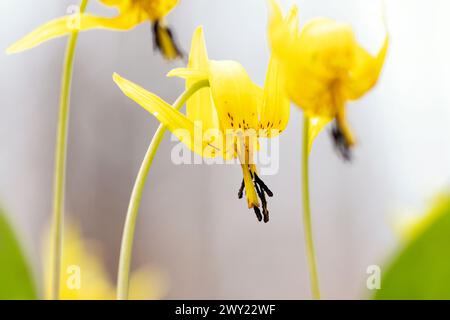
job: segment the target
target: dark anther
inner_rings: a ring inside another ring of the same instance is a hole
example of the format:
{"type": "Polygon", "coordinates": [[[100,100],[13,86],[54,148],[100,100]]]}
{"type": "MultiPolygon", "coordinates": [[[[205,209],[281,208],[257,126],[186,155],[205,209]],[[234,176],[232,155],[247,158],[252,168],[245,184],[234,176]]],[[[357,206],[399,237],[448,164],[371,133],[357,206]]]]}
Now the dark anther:
{"type": "Polygon", "coordinates": [[[337,123],[338,122],[334,122],[331,131],[331,136],[334,143],[334,145],[338,153],[342,158],[345,161],[351,161],[352,157],[351,149],[346,140],[343,134],[341,129],[337,123]]]}
{"type": "Polygon", "coordinates": [[[243,178],[239,191],[238,192],[238,198],[241,199],[242,199],[245,186],[245,183],[243,178]]]}
{"type": "Polygon", "coordinates": [[[153,38],[153,44],[155,49],[160,49],[160,40],[158,36],[158,32],[160,23],[159,21],[155,21],[152,26],[153,38]]]}
{"type": "Polygon", "coordinates": [[[179,47],[175,40],[175,38],[170,28],[161,25],[160,20],[159,22],[158,20],[153,23],[152,27],[154,48],[162,53],[164,57],[168,58],[169,59],[173,59],[173,57],[168,57],[167,55],[166,48],[163,47],[161,36],[165,32],[169,38],[170,42],[170,44],[175,52],[176,53],[176,57],[174,58],[183,58],[184,56],[183,52],[182,51],[179,47]]]}
{"type": "Polygon", "coordinates": [[[266,192],[269,197],[272,197],[273,195],[273,193],[267,186],[259,177],[255,171],[254,176],[255,182],[260,186],[262,190],[266,192]]]}
{"type": "Polygon", "coordinates": [[[265,223],[269,222],[269,213],[266,207],[264,210],[263,208],[264,222],[265,223]]]}
{"type": "MultiPolygon", "coordinates": [[[[260,200],[261,201],[262,215],[260,207],[253,205],[253,209],[259,222],[263,220],[266,224],[269,220],[269,212],[267,207],[267,203],[266,194],[271,197],[274,195],[271,191],[258,176],[256,173],[249,169],[250,175],[252,179],[256,193],[260,200]]],[[[243,179],[238,192],[239,199],[243,198],[245,187],[245,183],[243,179]]]]}
{"type": "Polygon", "coordinates": [[[264,221],[266,224],[269,220],[269,212],[267,208],[267,202],[264,191],[261,189],[259,185],[255,182],[254,185],[259,198],[260,198],[262,206],[262,211],[264,217],[264,221]]]}
{"type": "Polygon", "coordinates": [[[257,206],[253,206],[254,211],[259,222],[260,221],[262,220],[262,216],[260,210],[257,206]]]}

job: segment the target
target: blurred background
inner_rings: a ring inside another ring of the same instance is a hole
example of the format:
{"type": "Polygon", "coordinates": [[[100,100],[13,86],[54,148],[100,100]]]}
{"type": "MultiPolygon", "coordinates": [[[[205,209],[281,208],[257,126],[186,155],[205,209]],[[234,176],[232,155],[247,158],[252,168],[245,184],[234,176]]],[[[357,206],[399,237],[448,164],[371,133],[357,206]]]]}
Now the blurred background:
{"type": "MultiPolygon", "coordinates": [[[[348,106],[349,118],[359,141],[353,163],[343,163],[334,152],[327,129],[316,141],[311,157],[311,190],[314,230],[323,298],[350,299],[369,297],[365,284],[368,265],[382,265],[399,244],[391,223],[398,214],[421,212],[430,198],[450,185],[450,74],[448,33],[450,26],[448,1],[386,0],[386,12],[391,44],[379,85],[362,99],[348,106]]],[[[135,267],[149,263],[165,272],[170,282],[166,298],[267,298],[301,299],[310,297],[301,218],[300,160],[302,113],[293,106],[289,126],[280,141],[280,166],[278,174],[264,178],[275,194],[270,201],[271,221],[267,224],[258,223],[254,215],[236,195],[241,179],[240,166],[210,165],[174,165],[169,158],[174,144],[168,133],[156,156],[145,191],[137,228],[133,263],[135,267]]],[[[66,202],[67,215],[80,223],[85,235],[100,242],[111,280],[115,282],[122,230],[131,190],[140,164],[159,122],[120,92],[111,80],[114,71],[173,102],[185,87],[181,80],[164,78],[171,68],[182,66],[183,62],[169,63],[153,51],[150,24],[143,24],[131,32],[90,31],[80,35],[75,65],[70,121],[66,202]]],[[[13,57],[0,53],[0,201],[18,228],[39,276],[41,272],[42,236],[50,222],[54,149],[61,72],[66,40],[58,39],[13,57]]],[[[183,0],[167,18],[185,52],[189,50],[191,35],[197,25],[203,24],[209,53],[211,59],[232,59],[241,62],[255,81],[263,85],[269,51],[266,38],[267,6],[264,0],[183,0]]],[[[281,1],[286,11],[292,2],[299,4],[301,23],[316,16],[324,16],[352,23],[361,43],[373,53],[380,47],[384,37],[380,1],[336,0],[285,1],[281,1]]],[[[36,0],[0,0],[0,46],[2,50],[40,24],[66,13],[67,7],[77,1],[36,0]]],[[[113,11],[92,0],[87,11],[113,16],[113,11]]]]}

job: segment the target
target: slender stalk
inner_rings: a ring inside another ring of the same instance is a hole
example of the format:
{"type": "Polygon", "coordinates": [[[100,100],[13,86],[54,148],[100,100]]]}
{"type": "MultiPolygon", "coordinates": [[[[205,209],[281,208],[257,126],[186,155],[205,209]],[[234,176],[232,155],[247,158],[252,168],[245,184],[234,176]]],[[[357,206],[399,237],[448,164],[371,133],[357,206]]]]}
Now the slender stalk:
{"type": "MultiPolygon", "coordinates": [[[[78,30],[74,30],[71,34],[69,38],[66,50],[64,66],[61,83],[61,87],[59,111],[57,134],[56,144],[54,177],[53,188],[53,215],[52,220],[51,243],[50,287],[50,299],[55,300],[59,298],[61,266],[62,248],[64,203],[65,181],[66,156],[67,150],[68,123],[70,102],[70,95],[73,69],[73,65],[78,36],[78,30]]],[[[87,6],[88,0],[82,0],[80,6],[80,13],[84,12],[87,6]]]]}
{"type": "MultiPolygon", "coordinates": [[[[135,227],[143,191],[151,165],[157,150],[163,138],[166,128],[162,123],[158,128],[154,135],[146,153],[138,173],[133,189],[130,200],[125,223],[123,232],[120,255],[118,275],[117,294],[117,300],[128,300],[129,284],[129,278],[135,227]]],[[[173,108],[179,110],[194,93],[204,87],[209,86],[208,80],[201,80],[190,87],[179,97],[173,105],[173,108]]]]}
{"type": "Polygon", "coordinates": [[[303,215],[304,231],[305,235],[307,258],[310,276],[310,282],[313,299],[320,299],[319,281],[318,276],[316,260],[313,240],[311,216],[309,189],[309,152],[308,148],[309,134],[309,119],[305,114],[304,118],[303,133],[302,160],[302,183],[303,215]]]}

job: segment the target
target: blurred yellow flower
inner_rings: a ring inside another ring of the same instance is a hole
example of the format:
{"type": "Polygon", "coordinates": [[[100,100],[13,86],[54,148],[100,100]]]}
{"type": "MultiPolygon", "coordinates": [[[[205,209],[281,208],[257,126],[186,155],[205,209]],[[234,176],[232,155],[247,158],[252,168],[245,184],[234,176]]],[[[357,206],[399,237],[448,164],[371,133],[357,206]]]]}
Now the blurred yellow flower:
{"type": "MultiPolygon", "coordinates": [[[[80,230],[76,224],[68,224],[65,229],[63,247],[62,270],[60,284],[60,299],[67,300],[110,300],[115,299],[115,287],[109,278],[108,271],[102,261],[100,251],[96,242],[88,239],[83,239],[80,230]]],[[[160,271],[150,267],[141,267],[132,274],[130,282],[131,292],[130,299],[157,299],[162,298],[167,287],[166,277],[160,271]]],[[[45,254],[44,264],[46,297],[50,297],[49,275],[50,257],[48,250],[44,250],[45,254]]],[[[44,249],[49,249],[48,239],[44,249]]]]}
{"type": "Polygon", "coordinates": [[[245,188],[249,208],[253,208],[260,222],[263,218],[266,223],[269,219],[266,197],[273,195],[257,174],[257,169],[253,161],[254,152],[258,149],[258,138],[263,137],[271,138],[280,134],[285,128],[289,119],[289,99],[285,96],[278,70],[278,63],[274,60],[270,60],[264,88],[259,87],[250,78],[242,65],[234,61],[209,61],[203,35],[203,29],[200,27],[194,32],[189,59],[188,68],[173,69],[167,76],[176,76],[186,79],[187,88],[200,81],[209,81],[209,87],[202,88],[188,100],[186,116],[177,111],[160,98],[116,74],[114,80],[125,94],[150,112],[176,136],[193,151],[204,157],[214,158],[219,155],[226,159],[239,158],[243,173],[243,181],[238,194],[241,199],[245,188]],[[197,132],[202,136],[199,140],[196,136],[197,132]]]}
{"type": "Polygon", "coordinates": [[[15,53],[29,49],[51,39],[69,34],[75,30],[84,31],[97,28],[124,31],[132,29],[137,25],[146,21],[153,22],[154,45],[161,51],[165,58],[170,59],[174,59],[181,56],[181,52],[175,43],[171,30],[164,23],[164,18],[177,4],[179,0],[100,0],[104,5],[116,7],[119,11],[119,15],[112,18],[95,16],[90,14],[79,14],[75,12],[71,15],[64,16],[48,22],[33,31],[7,49],[7,53],[15,53]]]}
{"type": "Polygon", "coordinates": [[[386,36],[383,46],[374,57],[358,44],[353,31],[350,25],[325,18],[316,18],[306,23],[301,30],[297,29],[299,25],[297,7],[293,6],[288,14],[284,17],[281,8],[276,0],[269,0],[270,8],[270,16],[268,30],[269,40],[273,55],[279,60],[285,81],[287,93],[292,100],[303,109],[307,117],[316,120],[310,126],[315,132],[315,136],[331,119],[336,119],[336,126],[333,131],[334,139],[344,156],[349,147],[355,145],[355,139],[346,120],[346,101],[358,99],[374,86],[380,74],[385,58],[388,46],[388,37],[386,36]]]}

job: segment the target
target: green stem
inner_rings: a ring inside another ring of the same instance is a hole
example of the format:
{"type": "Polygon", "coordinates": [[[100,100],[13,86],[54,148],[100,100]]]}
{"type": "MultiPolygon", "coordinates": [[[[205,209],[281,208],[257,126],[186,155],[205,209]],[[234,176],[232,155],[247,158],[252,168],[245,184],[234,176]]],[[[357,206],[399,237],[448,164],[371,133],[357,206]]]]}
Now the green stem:
{"type": "MultiPolygon", "coordinates": [[[[153,159],[167,129],[162,123],[155,133],[146,153],[138,173],[133,189],[130,200],[125,223],[123,232],[120,255],[118,275],[117,296],[117,300],[124,300],[128,299],[129,285],[129,278],[135,227],[143,191],[146,181],[153,159]]],[[[193,85],[182,94],[173,105],[173,108],[179,110],[194,93],[204,87],[209,86],[208,80],[201,80],[193,85]]]]}
{"type": "MultiPolygon", "coordinates": [[[[65,175],[67,147],[68,125],[71,84],[72,80],[74,56],[79,32],[76,30],[71,33],[69,38],[66,50],[64,66],[61,84],[60,102],[57,133],[53,190],[53,214],[52,221],[51,244],[50,287],[49,285],[50,294],[49,298],[55,300],[59,298],[62,250],[63,232],[64,198],[65,186],[65,175]]],[[[80,13],[84,12],[87,6],[88,0],[82,0],[80,7],[80,13]]]]}
{"type": "Polygon", "coordinates": [[[312,233],[311,212],[310,204],[309,187],[309,152],[308,148],[309,136],[309,119],[305,114],[304,118],[303,133],[302,162],[302,180],[303,218],[306,246],[307,258],[309,270],[312,295],[314,299],[320,299],[319,281],[318,276],[316,260],[312,233]]]}

